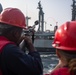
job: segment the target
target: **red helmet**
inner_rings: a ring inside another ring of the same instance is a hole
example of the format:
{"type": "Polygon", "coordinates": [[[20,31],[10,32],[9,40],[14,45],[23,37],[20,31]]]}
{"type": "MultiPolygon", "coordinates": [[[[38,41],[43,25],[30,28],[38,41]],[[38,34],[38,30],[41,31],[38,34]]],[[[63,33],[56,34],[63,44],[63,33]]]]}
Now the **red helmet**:
{"type": "Polygon", "coordinates": [[[15,26],[23,28],[25,28],[26,24],[25,23],[25,16],[24,15],[19,9],[15,8],[5,8],[7,9],[3,9],[5,10],[1,12],[3,13],[0,14],[0,22],[3,23],[15,26]]]}
{"type": "Polygon", "coordinates": [[[54,47],[58,49],[60,49],[70,51],[76,51],[76,21],[70,21],[72,22],[67,22],[59,27],[56,32],[55,35],[54,41],[52,45],[54,47]]]}

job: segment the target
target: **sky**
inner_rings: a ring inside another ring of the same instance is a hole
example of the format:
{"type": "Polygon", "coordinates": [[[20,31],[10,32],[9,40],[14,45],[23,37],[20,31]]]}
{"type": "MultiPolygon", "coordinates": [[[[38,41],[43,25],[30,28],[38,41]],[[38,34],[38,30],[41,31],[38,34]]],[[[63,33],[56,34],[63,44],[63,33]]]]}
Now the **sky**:
{"type": "MultiPolygon", "coordinates": [[[[42,9],[43,7],[44,17],[44,22],[45,20],[46,24],[44,24],[44,31],[45,29],[48,30],[53,30],[55,25],[56,25],[56,22],[58,22],[58,27],[67,21],[71,21],[72,15],[72,7],[71,6],[73,2],[71,1],[73,0],[0,0],[0,2],[3,8],[4,9],[8,7],[13,7],[18,8],[23,12],[25,16],[31,17],[31,19],[29,19],[29,24],[28,22],[29,26],[35,25],[34,24],[34,22],[39,19],[38,18],[39,9],[37,9],[38,5],[38,2],[41,1],[42,9]]],[[[36,30],[38,27],[37,25],[36,30]]]]}

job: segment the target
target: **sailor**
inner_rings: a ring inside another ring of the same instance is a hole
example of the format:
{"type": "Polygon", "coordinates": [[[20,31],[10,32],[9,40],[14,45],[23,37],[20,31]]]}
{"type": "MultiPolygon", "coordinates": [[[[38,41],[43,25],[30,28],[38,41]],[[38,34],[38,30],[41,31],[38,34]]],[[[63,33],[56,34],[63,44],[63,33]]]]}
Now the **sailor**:
{"type": "Polygon", "coordinates": [[[36,49],[34,47],[30,38],[27,36],[22,35],[23,33],[23,28],[24,30],[26,26],[25,21],[26,21],[25,18],[24,13],[23,15],[22,11],[17,8],[7,8],[3,10],[0,15],[0,68],[2,72],[3,75],[42,75],[43,71],[43,67],[42,62],[40,55],[36,49]],[[19,44],[23,41],[23,39],[26,44],[26,48],[28,49],[28,53],[24,53],[19,46],[19,44]]]}
{"type": "Polygon", "coordinates": [[[69,21],[71,22],[67,22],[60,26],[57,30],[55,34],[55,37],[52,45],[55,49],[56,47],[56,53],[59,59],[59,63],[57,65],[52,71],[50,74],[45,74],[48,75],[76,75],[76,21],[69,21]]]}

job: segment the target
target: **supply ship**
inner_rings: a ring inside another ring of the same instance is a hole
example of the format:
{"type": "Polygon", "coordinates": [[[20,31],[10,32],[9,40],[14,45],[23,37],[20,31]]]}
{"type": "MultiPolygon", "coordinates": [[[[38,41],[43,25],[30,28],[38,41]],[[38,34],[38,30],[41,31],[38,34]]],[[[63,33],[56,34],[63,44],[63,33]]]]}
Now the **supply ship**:
{"type": "Polygon", "coordinates": [[[53,31],[49,30],[44,31],[44,23],[45,25],[44,17],[44,13],[41,5],[41,1],[38,2],[38,7],[37,8],[39,9],[38,20],[39,21],[38,30],[35,32],[34,37],[34,45],[36,49],[40,52],[50,52],[48,51],[53,52],[55,52],[55,50],[52,46],[52,43],[54,38],[54,34],[58,27],[57,22],[56,23],[56,24],[53,31]]]}
{"type": "MultiPolygon", "coordinates": [[[[49,31],[44,31],[44,13],[41,6],[41,2],[39,1],[38,5],[39,13],[39,27],[37,32],[35,32],[35,38],[34,45],[37,49],[38,51],[47,52],[55,52],[55,50],[52,46],[52,44],[54,37],[55,33],[58,27],[57,23],[57,21],[55,26],[53,30],[54,31],[47,30],[49,31]]],[[[74,0],[72,0],[73,2],[71,6],[72,8],[72,17],[71,21],[75,21],[76,19],[76,1],[74,0]]]]}

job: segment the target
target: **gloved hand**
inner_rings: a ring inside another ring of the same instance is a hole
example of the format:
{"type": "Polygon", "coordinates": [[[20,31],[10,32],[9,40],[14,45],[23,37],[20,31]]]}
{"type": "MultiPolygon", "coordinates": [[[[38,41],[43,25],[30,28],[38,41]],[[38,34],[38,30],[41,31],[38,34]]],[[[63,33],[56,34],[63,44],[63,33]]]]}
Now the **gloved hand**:
{"type": "Polygon", "coordinates": [[[22,36],[23,40],[21,43],[22,48],[22,50],[25,46],[28,50],[29,51],[31,52],[36,50],[34,46],[33,45],[32,40],[30,36],[22,36]]]}

